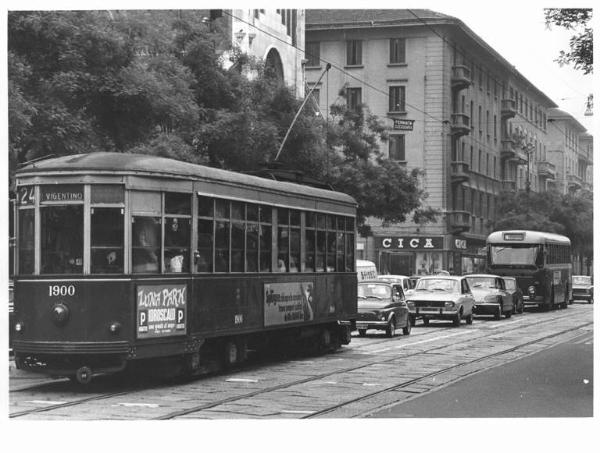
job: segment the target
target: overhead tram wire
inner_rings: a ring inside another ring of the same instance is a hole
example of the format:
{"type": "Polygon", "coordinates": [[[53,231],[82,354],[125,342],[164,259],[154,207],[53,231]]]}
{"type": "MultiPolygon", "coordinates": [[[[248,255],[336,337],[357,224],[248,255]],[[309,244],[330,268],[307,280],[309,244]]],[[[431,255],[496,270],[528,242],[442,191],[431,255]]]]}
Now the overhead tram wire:
{"type": "MultiPolygon", "coordinates": [[[[223,14],[227,15],[286,45],[291,47],[301,52],[306,56],[312,56],[306,50],[294,45],[275,35],[259,27],[224,10],[223,14]]],[[[345,70],[341,65],[329,61],[319,56],[320,61],[325,63],[349,77],[372,89],[376,92],[383,95],[389,100],[389,93],[354,75],[345,70]]],[[[449,120],[442,120],[421,109],[405,101],[405,105],[439,123],[443,126],[449,124],[449,120]]],[[[488,152],[495,153],[497,150],[476,138],[474,135],[470,135],[469,139],[480,148],[488,152]]],[[[447,43],[451,44],[453,43],[441,35],[412,11],[407,10],[421,21],[439,37],[447,43]]],[[[493,124],[487,121],[482,124],[493,124]]],[[[492,77],[496,81],[498,80],[492,77]]]]}

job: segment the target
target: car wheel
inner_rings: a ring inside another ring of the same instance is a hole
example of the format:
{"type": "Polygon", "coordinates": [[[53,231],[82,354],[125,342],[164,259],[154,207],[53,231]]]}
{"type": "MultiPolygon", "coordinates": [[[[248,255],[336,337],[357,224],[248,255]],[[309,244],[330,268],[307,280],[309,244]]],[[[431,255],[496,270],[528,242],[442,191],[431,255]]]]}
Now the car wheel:
{"type": "Polygon", "coordinates": [[[511,311],[507,311],[505,314],[505,316],[507,319],[511,317],[513,313],[512,310],[511,311]]]}
{"type": "Polygon", "coordinates": [[[502,306],[500,305],[499,304],[497,312],[495,313],[494,317],[496,320],[500,320],[502,315],[502,306]]]}
{"type": "Polygon", "coordinates": [[[470,314],[465,318],[466,320],[466,324],[471,325],[473,322],[473,315],[472,313],[470,314]]]}
{"type": "Polygon", "coordinates": [[[407,318],[406,326],[404,327],[403,328],[402,333],[403,331],[403,335],[410,335],[412,326],[413,325],[411,321],[410,317],[407,318]]]}
{"type": "Polygon", "coordinates": [[[386,332],[387,336],[390,337],[390,338],[395,336],[396,324],[395,318],[393,317],[392,317],[387,327],[386,332]]]}
{"type": "Polygon", "coordinates": [[[367,329],[358,329],[359,336],[363,337],[366,336],[367,329]]]}
{"type": "Polygon", "coordinates": [[[453,325],[456,326],[460,326],[461,320],[461,312],[458,312],[453,319],[453,325]]]}
{"type": "Polygon", "coordinates": [[[424,326],[428,326],[429,324],[429,318],[424,317],[423,319],[422,317],[422,319],[424,326]]]}

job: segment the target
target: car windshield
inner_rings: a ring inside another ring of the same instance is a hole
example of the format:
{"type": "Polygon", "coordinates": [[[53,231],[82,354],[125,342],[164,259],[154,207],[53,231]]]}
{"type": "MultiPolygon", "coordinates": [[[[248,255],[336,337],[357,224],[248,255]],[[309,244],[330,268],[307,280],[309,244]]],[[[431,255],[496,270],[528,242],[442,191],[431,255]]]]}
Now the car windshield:
{"type": "Polygon", "coordinates": [[[495,265],[506,265],[510,266],[514,265],[519,266],[534,266],[541,263],[539,262],[540,254],[540,245],[514,245],[492,245],[490,248],[490,264],[495,265]]]}
{"type": "Polygon", "coordinates": [[[491,277],[467,277],[467,280],[471,288],[495,288],[495,278],[491,277]]]}
{"type": "Polygon", "coordinates": [[[591,277],[587,276],[573,276],[573,282],[574,284],[583,285],[591,285],[591,277]]]}
{"type": "Polygon", "coordinates": [[[430,291],[453,292],[459,292],[459,283],[457,280],[449,279],[433,279],[426,278],[418,280],[416,287],[416,291],[430,291]]]}
{"type": "Polygon", "coordinates": [[[514,290],[516,286],[515,285],[515,281],[510,279],[504,279],[506,288],[508,290],[514,290]]]}
{"type": "Polygon", "coordinates": [[[357,294],[359,298],[368,299],[368,298],[381,299],[387,299],[391,298],[391,288],[389,285],[373,283],[359,283],[357,294]]]}

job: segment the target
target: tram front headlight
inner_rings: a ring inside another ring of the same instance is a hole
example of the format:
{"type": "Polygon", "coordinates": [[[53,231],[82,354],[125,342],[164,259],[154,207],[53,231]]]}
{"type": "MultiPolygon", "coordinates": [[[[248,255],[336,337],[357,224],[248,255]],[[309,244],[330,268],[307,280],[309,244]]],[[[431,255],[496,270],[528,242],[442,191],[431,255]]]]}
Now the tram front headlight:
{"type": "Polygon", "coordinates": [[[24,324],[21,322],[17,322],[14,327],[14,330],[19,333],[22,333],[24,330],[24,324]]]}

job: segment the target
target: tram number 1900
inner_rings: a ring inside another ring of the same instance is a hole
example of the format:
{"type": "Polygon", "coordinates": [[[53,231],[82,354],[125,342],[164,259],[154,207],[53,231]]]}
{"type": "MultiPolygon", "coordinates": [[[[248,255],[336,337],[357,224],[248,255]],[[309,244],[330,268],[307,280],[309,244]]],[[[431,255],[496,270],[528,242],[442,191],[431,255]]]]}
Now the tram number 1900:
{"type": "Polygon", "coordinates": [[[75,286],[73,285],[50,285],[49,288],[49,297],[64,296],[74,296],[75,294],[75,286]]]}

